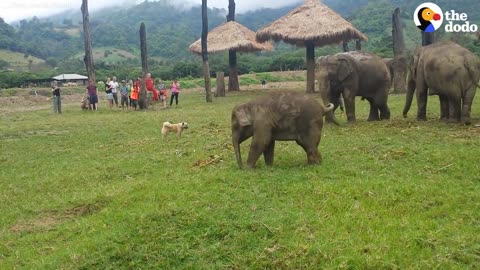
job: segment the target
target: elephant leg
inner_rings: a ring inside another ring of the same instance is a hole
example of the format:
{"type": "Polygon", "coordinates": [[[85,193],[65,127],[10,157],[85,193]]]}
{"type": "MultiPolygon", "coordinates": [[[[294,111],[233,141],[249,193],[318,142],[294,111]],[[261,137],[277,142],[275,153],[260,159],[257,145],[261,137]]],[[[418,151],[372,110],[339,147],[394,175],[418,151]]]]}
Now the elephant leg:
{"type": "Polygon", "coordinates": [[[377,121],[381,118],[379,118],[378,109],[374,102],[373,98],[369,97],[365,97],[365,99],[369,102],[370,106],[370,111],[368,119],[368,121],[377,121]]]}
{"type": "Polygon", "coordinates": [[[451,98],[453,97],[449,98],[449,122],[458,122],[460,121],[461,113],[461,100],[456,98],[451,98]]]}
{"type": "Polygon", "coordinates": [[[302,136],[299,140],[295,141],[303,148],[307,155],[307,160],[308,164],[312,165],[315,164],[320,164],[322,160],[321,155],[318,150],[318,146],[320,142],[321,135],[321,131],[320,128],[314,127],[309,132],[306,136],[302,136]]]}
{"type": "Polygon", "coordinates": [[[426,121],[426,116],[427,104],[428,94],[427,92],[428,88],[426,84],[424,82],[423,78],[418,78],[417,81],[417,89],[416,93],[417,99],[417,108],[418,106],[417,115],[417,120],[420,121],[426,121]]]}
{"type": "Polygon", "coordinates": [[[476,92],[476,87],[474,84],[471,88],[466,91],[464,96],[463,99],[462,109],[461,116],[461,122],[465,124],[466,125],[470,125],[471,123],[471,108],[476,92]]]}
{"type": "Polygon", "coordinates": [[[257,125],[259,126],[254,129],[254,134],[250,148],[250,149],[247,161],[247,167],[250,168],[255,168],[255,165],[258,160],[260,156],[264,151],[268,143],[270,143],[271,135],[271,130],[268,128],[263,124],[259,124],[257,125]]]}
{"type": "Polygon", "coordinates": [[[272,141],[268,144],[263,153],[265,162],[267,166],[272,166],[273,164],[274,158],[274,154],[275,140],[270,140],[272,141]]]}
{"type": "Polygon", "coordinates": [[[448,121],[449,115],[449,101],[447,96],[443,95],[439,95],[440,105],[440,119],[443,121],[448,121]]]}
{"type": "Polygon", "coordinates": [[[380,116],[380,120],[389,120],[391,115],[390,112],[390,110],[388,106],[388,90],[384,90],[386,91],[382,91],[381,94],[377,95],[375,99],[375,104],[378,109],[380,116]]]}
{"type": "Polygon", "coordinates": [[[344,93],[344,100],[347,118],[348,123],[350,123],[351,124],[356,122],[355,111],[355,95],[351,94],[347,89],[344,93]]]}
{"type": "Polygon", "coordinates": [[[387,104],[384,104],[379,106],[380,116],[380,120],[390,120],[390,110],[387,104]]]}

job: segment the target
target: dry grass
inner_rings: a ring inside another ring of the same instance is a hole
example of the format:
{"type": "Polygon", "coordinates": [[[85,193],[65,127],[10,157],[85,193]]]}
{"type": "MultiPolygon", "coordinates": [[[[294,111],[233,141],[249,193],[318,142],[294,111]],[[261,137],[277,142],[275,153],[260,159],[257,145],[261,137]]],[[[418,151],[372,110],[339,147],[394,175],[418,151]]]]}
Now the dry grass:
{"type": "MultiPolygon", "coordinates": [[[[256,41],[255,34],[253,31],[238,23],[233,21],[230,21],[218,26],[208,33],[208,53],[215,53],[229,50],[233,50],[241,52],[266,51],[270,51],[274,48],[270,42],[266,42],[260,43],[256,41]]],[[[189,46],[189,49],[196,54],[201,54],[201,38],[189,46]]]]}
{"type": "Polygon", "coordinates": [[[351,24],[334,11],[322,3],[318,0],[305,0],[304,4],[296,8],[286,15],[259,30],[256,37],[258,41],[263,42],[272,39],[276,41],[282,41],[302,47],[305,47],[305,41],[311,41],[317,46],[336,44],[344,40],[358,39],[366,42],[368,38],[351,24]]]}

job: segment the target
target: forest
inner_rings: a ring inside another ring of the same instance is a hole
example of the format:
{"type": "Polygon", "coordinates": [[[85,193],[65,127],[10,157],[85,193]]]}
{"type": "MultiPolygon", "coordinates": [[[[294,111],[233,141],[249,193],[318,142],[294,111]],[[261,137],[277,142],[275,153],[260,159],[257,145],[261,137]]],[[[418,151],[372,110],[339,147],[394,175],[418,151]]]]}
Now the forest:
{"type": "MultiPolygon", "coordinates": [[[[189,8],[181,8],[173,6],[166,0],[152,2],[146,1],[134,7],[118,7],[91,13],[91,24],[94,49],[99,48],[101,57],[95,60],[99,78],[115,73],[119,77],[130,77],[139,72],[140,66],[138,29],[141,22],[146,23],[149,60],[150,70],[158,76],[167,79],[178,77],[199,77],[201,73],[201,62],[188,50],[188,46],[200,36],[201,29],[200,6],[189,8]],[[126,53],[115,53],[119,50],[126,53]]],[[[44,59],[49,68],[41,72],[9,72],[8,76],[0,73],[0,77],[9,77],[2,81],[5,87],[27,78],[44,77],[56,73],[59,69],[63,73],[84,73],[83,56],[83,39],[81,31],[81,16],[79,10],[61,13],[47,18],[34,18],[17,22],[10,25],[0,19],[0,48],[44,59]]],[[[365,0],[353,1],[326,0],[323,2],[352,22],[355,26],[369,37],[369,41],[362,48],[384,57],[392,57],[391,15],[395,7],[401,7],[406,46],[410,50],[421,42],[420,32],[416,28],[411,19],[418,2],[409,0],[365,0]]],[[[261,72],[304,69],[304,50],[281,43],[276,45],[273,52],[239,55],[239,73],[261,72]]],[[[236,15],[236,20],[254,31],[289,12],[293,6],[274,9],[261,9],[236,15]]],[[[477,0],[453,1],[436,1],[446,10],[465,6],[473,23],[480,23],[480,4],[477,0]]],[[[472,36],[464,34],[448,34],[442,30],[435,34],[437,39],[453,39],[480,56],[480,42],[472,36]]],[[[210,56],[211,70],[228,72],[228,54],[219,54],[210,56]]],[[[225,21],[226,10],[211,8],[209,12],[209,29],[213,28],[225,21]]],[[[316,56],[329,54],[341,51],[341,46],[330,46],[316,49],[316,56]]],[[[16,69],[9,62],[0,60],[0,69],[9,70],[16,69]]]]}

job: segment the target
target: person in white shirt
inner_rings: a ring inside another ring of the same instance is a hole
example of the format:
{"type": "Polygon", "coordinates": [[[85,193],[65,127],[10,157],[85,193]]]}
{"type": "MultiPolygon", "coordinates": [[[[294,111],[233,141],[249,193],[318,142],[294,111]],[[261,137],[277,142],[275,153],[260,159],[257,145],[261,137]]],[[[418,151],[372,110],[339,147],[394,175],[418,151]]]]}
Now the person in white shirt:
{"type": "Polygon", "coordinates": [[[113,96],[114,101],[116,106],[118,107],[118,97],[117,90],[119,86],[118,82],[115,80],[117,79],[114,75],[112,78],[112,81],[109,82],[113,96]]]}

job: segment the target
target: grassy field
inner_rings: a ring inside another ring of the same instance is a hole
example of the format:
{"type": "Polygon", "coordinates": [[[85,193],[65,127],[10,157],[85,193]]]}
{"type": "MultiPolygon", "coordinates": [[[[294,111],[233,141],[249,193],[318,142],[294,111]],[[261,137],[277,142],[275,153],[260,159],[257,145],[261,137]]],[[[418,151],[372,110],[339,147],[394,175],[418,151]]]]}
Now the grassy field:
{"type": "MultiPolygon", "coordinates": [[[[102,48],[97,48],[93,49],[93,56],[94,60],[104,62],[110,63],[110,64],[132,59],[136,57],[138,57],[127,51],[110,47],[100,47],[102,48]],[[105,52],[108,51],[108,54],[106,58],[105,56],[105,52]]],[[[75,55],[75,58],[79,59],[83,59],[84,55],[84,52],[78,53],[80,54],[75,55]]]]}
{"type": "Polygon", "coordinates": [[[0,59],[6,61],[11,65],[7,68],[15,69],[16,70],[27,71],[29,66],[29,60],[31,60],[33,65],[41,65],[45,63],[45,61],[41,59],[32,56],[24,57],[26,56],[22,53],[14,52],[8,50],[0,49],[0,59]]]}
{"type": "MultiPolygon", "coordinates": [[[[202,92],[181,93],[180,108],[143,112],[109,111],[103,102],[99,112],[80,111],[78,104],[66,104],[63,115],[55,115],[49,110],[2,113],[0,117],[0,234],[0,269],[333,269],[480,269],[480,128],[438,122],[438,100],[430,99],[429,122],[416,122],[413,117],[416,107],[411,111],[409,120],[400,117],[405,96],[391,96],[390,103],[393,117],[391,121],[367,123],[367,102],[357,101],[357,125],[345,127],[326,125],[320,148],[324,162],[319,166],[307,166],[304,151],[292,141],[277,144],[274,168],[266,168],[262,159],[255,171],[238,170],[230,140],[230,113],[234,105],[265,94],[258,90],[235,93],[206,105],[202,92]],[[161,122],[187,121],[190,127],[181,139],[170,136],[163,140],[160,135],[161,122]]],[[[480,97],[474,105],[474,123],[480,123],[480,97]]],[[[242,145],[243,157],[247,155],[250,140],[242,145]]]]}

